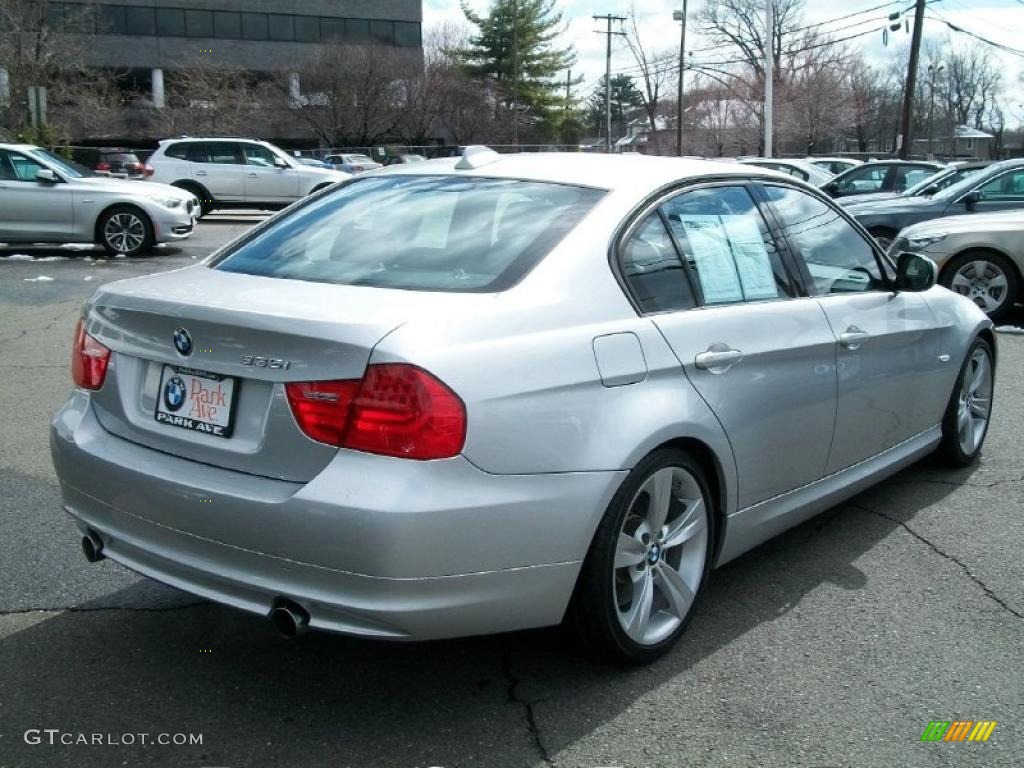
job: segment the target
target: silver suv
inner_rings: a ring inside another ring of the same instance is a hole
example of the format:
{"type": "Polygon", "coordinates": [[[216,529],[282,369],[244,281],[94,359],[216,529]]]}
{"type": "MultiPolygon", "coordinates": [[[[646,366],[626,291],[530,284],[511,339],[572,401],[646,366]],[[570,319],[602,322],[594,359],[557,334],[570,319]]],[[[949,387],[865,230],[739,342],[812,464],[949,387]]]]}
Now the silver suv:
{"type": "Polygon", "coordinates": [[[339,181],[351,178],[350,174],[331,169],[311,167],[300,163],[279,148],[268,142],[252,139],[184,138],[163,140],[148,162],[154,171],[149,180],[169,184],[190,191],[199,199],[203,215],[215,209],[238,208],[277,209],[339,181]]]}

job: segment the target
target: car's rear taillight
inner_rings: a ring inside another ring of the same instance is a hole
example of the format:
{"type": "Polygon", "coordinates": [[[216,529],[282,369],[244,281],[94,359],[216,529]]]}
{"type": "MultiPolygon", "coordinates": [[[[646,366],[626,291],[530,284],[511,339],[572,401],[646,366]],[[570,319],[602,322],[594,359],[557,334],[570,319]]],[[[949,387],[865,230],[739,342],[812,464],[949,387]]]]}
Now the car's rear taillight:
{"type": "Polygon", "coordinates": [[[305,434],[318,441],[364,452],[422,460],[450,458],[462,451],[466,432],[466,412],[462,400],[442,382],[423,369],[407,364],[381,364],[369,366],[362,380],[294,383],[286,384],[288,399],[297,422],[305,434]]]}
{"type": "Polygon", "coordinates": [[[105,162],[100,162],[95,166],[94,170],[101,171],[105,172],[110,170],[110,164],[105,162]]]}
{"type": "Polygon", "coordinates": [[[152,166],[147,163],[141,165],[141,171],[145,177],[149,177],[154,174],[155,170],[152,166]]]}
{"type": "Polygon", "coordinates": [[[92,390],[99,390],[103,385],[111,351],[85,331],[81,320],[76,324],[72,354],[72,377],[76,386],[92,390]]]}

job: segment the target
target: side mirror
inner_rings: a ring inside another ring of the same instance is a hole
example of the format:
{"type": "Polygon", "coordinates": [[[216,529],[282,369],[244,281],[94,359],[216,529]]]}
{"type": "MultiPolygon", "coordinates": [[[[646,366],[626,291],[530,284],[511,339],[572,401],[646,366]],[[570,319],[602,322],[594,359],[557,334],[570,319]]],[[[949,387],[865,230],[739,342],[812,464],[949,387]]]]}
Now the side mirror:
{"type": "Polygon", "coordinates": [[[285,169],[290,167],[288,163],[282,158],[278,156],[274,156],[274,167],[281,169],[285,169]]]}
{"type": "Polygon", "coordinates": [[[938,184],[932,184],[925,188],[921,193],[922,196],[932,196],[940,191],[938,184]]]}
{"type": "Polygon", "coordinates": [[[976,204],[982,200],[982,195],[980,189],[974,189],[962,198],[968,209],[972,209],[976,204]]]}
{"type": "Polygon", "coordinates": [[[59,179],[54,171],[46,168],[42,168],[36,172],[35,180],[38,182],[50,184],[57,183],[59,179]]]}
{"type": "Polygon", "coordinates": [[[934,262],[928,257],[912,252],[901,252],[898,256],[897,261],[895,287],[896,292],[904,291],[909,292],[921,292],[926,291],[933,287],[937,282],[938,269],[934,262]]]}

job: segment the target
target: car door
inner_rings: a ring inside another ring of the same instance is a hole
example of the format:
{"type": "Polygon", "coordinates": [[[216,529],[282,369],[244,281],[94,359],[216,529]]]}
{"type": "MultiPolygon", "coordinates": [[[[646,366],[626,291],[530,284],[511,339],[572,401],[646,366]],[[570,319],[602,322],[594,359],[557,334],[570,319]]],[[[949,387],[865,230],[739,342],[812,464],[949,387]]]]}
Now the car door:
{"type": "Polygon", "coordinates": [[[245,175],[245,198],[250,201],[290,203],[299,197],[299,181],[298,172],[292,167],[281,167],[277,165],[278,158],[269,148],[256,144],[241,144],[246,164],[245,175]]]}
{"type": "Polygon", "coordinates": [[[74,227],[73,193],[69,184],[62,179],[56,182],[41,182],[36,180],[36,174],[46,166],[18,151],[0,149],[0,237],[9,241],[32,242],[49,242],[73,239],[74,227]]]}
{"type": "Polygon", "coordinates": [[[697,307],[690,309],[664,311],[659,304],[639,304],[663,334],[681,364],[682,371],[721,422],[733,449],[738,475],[738,506],[743,509],[821,478],[832,436],[835,413],[834,339],[824,315],[813,299],[799,297],[796,282],[748,187],[741,181],[686,190],[668,199],[638,226],[631,239],[644,255],[623,266],[635,294],[660,297],[670,276],[665,266],[680,265],[673,273],[685,275],[697,307]]]}
{"type": "Polygon", "coordinates": [[[890,269],[869,239],[833,206],[802,190],[765,182],[762,189],[781,225],[811,293],[815,295],[836,339],[835,361],[838,377],[835,434],[826,470],[829,475],[877,454],[938,424],[948,395],[945,367],[956,362],[941,362],[936,319],[920,294],[892,292],[890,269]]]}
{"type": "Polygon", "coordinates": [[[189,159],[194,162],[193,175],[211,194],[216,200],[228,202],[239,202],[245,200],[245,176],[246,170],[245,159],[240,146],[237,142],[226,142],[196,142],[189,148],[189,159]]]}

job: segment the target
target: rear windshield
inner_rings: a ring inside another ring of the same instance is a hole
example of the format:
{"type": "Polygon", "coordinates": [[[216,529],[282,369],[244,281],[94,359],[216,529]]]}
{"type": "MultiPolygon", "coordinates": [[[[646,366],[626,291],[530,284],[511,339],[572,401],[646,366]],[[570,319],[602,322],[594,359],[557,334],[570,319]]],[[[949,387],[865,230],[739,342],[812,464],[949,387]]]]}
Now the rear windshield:
{"type": "Polygon", "coordinates": [[[596,190],[556,184],[499,179],[394,175],[359,179],[300,207],[220,257],[213,265],[218,270],[288,279],[413,290],[453,292],[486,292],[503,290],[517,282],[591,209],[603,193],[596,190]]]}

